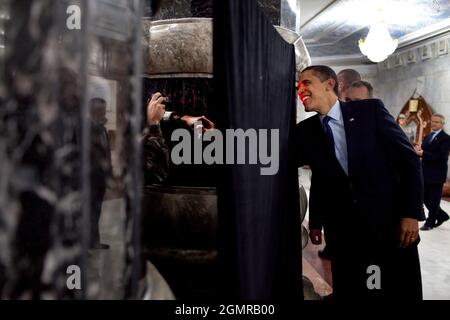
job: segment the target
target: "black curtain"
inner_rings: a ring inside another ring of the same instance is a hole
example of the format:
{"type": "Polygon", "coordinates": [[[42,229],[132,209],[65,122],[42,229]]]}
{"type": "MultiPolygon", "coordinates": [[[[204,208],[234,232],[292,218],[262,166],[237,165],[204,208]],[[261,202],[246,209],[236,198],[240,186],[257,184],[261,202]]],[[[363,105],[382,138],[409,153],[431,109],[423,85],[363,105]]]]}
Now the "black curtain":
{"type": "Polygon", "coordinates": [[[299,209],[297,169],[292,159],[292,134],[295,123],[295,60],[294,47],[283,40],[253,0],[222,0],[214,2],[214,71],[218,126],[222,129],[279,129],[279,169],[277,174],[264,176],[260,172],[261,165],[228,165],[224,167],[218,189],[219,201],[219,264],[221,269],[222,293],[227,297],[242,299],[283,299],[302,299],[301,274],[301,226],[299,209]]]}

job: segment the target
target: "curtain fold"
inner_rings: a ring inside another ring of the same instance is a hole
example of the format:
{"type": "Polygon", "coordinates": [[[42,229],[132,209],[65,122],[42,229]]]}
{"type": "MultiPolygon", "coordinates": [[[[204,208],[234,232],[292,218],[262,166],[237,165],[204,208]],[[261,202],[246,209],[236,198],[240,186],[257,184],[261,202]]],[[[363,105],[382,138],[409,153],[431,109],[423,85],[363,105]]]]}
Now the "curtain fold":
{"type": "MultiPolygon", "coordinates": [[[[295,125],[295,58],[294,47],[283,40],[253,0],[222,0],[214,2],[214,72],[218,125],[220,129],[256,129],[279,130],[279,171],[273,175],[261,175],[261,164],[248,164],[248,153],[246,164],[227,165],[223,169],[218,191],[219,201],[219,263],[221,270],[222,293],[227,297],[242,299],[302,299],[301,276],[301,227],[299,206],[298,175],[292,156],[292,132],[295,125]]],[[[247,152],[257,146],[251,145],[246,148],[247,152]]]]}

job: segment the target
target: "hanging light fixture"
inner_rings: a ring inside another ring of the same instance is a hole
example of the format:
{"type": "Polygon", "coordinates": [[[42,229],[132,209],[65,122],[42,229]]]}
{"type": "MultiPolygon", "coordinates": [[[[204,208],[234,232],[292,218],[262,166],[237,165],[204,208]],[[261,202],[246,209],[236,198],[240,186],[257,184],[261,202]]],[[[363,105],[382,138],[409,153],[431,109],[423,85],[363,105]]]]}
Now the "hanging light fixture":
{"type": "Polygon", "coordinates": [[[359,47],[362,53],[368,57],[371,61],[376,62],[380,62],[384,60],[391,54],[394,52],[398,45],[398,39],[393,40],[388,31],[387,24],[383,21],[377,21],[372,24],[370,28],[367,36],[365,40],[361,39],[359,41],[359,47]]]}

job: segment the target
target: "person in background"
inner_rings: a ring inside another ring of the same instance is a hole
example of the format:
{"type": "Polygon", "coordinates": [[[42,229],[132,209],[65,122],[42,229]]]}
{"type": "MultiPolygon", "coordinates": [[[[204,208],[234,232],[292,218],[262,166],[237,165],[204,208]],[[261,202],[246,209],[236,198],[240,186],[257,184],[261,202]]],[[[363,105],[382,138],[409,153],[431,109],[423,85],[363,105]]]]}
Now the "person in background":
{"type": "Polygon", "coordinates": [[[143,138],[143,144],[145,172],[145,185],[156,184],[161,184],[166,180],[169,174],[169,147],[164,138],[161,128],[160,123],[164,121],[172,123],[172,127],[181,127],[193,129],[193,124],[201,125],[204,132],[215,127],[214,123],[204,116],[195,117],[188,115],[179,116],[176,112],[166,112],[165,107],[166,98],[161,93],[157,92],[150,97],[147,106],[147,127],[144,131],[143,138]]]}
{"type": "Polygon", "coordinates": [[[372,99],[373,97],[373,89],[372,85],[368,82],[360,80],[356,81],[351,84],[349,89],[348,90],[348,100],[351,101],[357,101],[361,100],[372,99]]]}
{"type": "Polygon", "coordinates": [[[398,124],[408,138],[409,142],[414,145],[415,141],[416,133],[417,128],[415,122],[411,121],[408,125],[407,123],[407,119],[409,116],[409,112],[406,113],[408,114],[402,114],[404,113],[399,114],[398,119],[398,124]]]}
{"type": "Polygon", "coordinates": [[[443,129],[445,122],[445,117],[440,114],[434,114],[431,119],[431,126],[432,132],[426,136],[421,146],[416,146],[416,153],[422,158],[422,162],[424,185],[424,202],[429,212],[426,221],[420,230],[427,231],[439,226],[446,221],[449,220],[449,216],[440,206],[443,185],[446,181],[448,169],[448,157],[450,150],[450,137],[443,129]]]}
{"type": "Polygon", "coordinates": [[[348,91],[352,83],[356,81],[360,81],[361,80],[361,76],[358,71],[357,71],[353,69],[345,69],[340,71],[337,75],[338,79],[338,97],[340,101],[348,101],[348,91]]]}
{"type": "Polygon", "coordinates": [[[97,97],[90,100],[91,135],[90,160],[91,166],[90,170],[91,192],[91,212],[90,227],[91,231],[90,244],[90,249],[108,249],[109,245],[100,243],[99,221],[100,219],[104,197],[106,192],[108,179],[112,176],[111,149],[108,134],[105,125],[107,122],[106,114],[107,104],[104,99],[97,97]]]}

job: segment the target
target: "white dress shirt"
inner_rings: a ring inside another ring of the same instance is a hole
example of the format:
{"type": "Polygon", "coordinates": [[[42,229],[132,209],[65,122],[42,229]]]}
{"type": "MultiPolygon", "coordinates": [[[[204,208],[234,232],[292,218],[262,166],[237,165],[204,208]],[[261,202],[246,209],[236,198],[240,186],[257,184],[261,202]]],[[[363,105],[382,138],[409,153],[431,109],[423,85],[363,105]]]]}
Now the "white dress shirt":
{"type": "MultiPolygon", "coordinates": [[[[344,122],[340,104],[338,99],[334,105],[326,115],[331,118],[329,124],[333,134],[335,149],[335,153],[336,157],[345,173],[348,175],[348,156],[347,149],[346,136],[344,122]]],[[[320,116],[321,122],[325,116],[324,116],[320,116]]]]}

